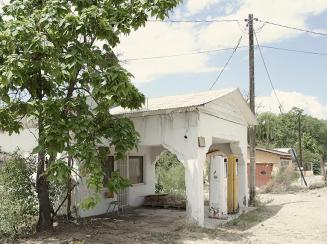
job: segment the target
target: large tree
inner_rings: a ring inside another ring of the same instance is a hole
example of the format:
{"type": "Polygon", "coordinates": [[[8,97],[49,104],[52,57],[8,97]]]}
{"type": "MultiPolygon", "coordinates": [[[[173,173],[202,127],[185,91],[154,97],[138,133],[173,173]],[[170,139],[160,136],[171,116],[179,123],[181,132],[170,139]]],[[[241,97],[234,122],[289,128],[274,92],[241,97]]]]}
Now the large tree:
{"type": "Polygon", "coordinates": [[[133,125],[128,119],[114,117],[109,112],[110,108],[118,105],[132,109],[141,107],[145,97],[131,84],[131,74],[122,67],[113,50],[119,43],[121,36],[126,35],[144,25],[149,17],[163,19],[181,0],[13,0],[4,7],[0,17],[0,129],[12,133],[19,133],[26,119],[33,119],[38,129],[38,145],[33,152],[38,153],[37,190],[39,205],[39,216],[38,229],[43,230],[52,227],[52,206],[49,196],[48,168],[57,177],[63,177],[70,172],[63,160],[58,159],[57,155],[65,152],[69,158],[75,158],[79,163],[80,170],[87,178],[88,186],[98,192],[102,187],[101,150],[97,147],[104,139],[108,139],[108,146],[115,148],[116,155],[120,157],[128,150],[136,146],[138,137],[133,125]],[[96,106],[88,106],[91,99],[96,106]]]}

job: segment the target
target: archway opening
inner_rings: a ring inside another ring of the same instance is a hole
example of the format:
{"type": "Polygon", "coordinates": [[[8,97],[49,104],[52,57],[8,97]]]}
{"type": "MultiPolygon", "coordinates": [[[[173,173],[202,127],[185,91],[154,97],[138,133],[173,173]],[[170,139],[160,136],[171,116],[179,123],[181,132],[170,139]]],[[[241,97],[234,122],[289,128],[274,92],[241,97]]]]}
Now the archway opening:
{"type": "Polygon", "coordinates": [[[156,194],[161,194],[167,197],[164,197],[166,202],[167,207],[175,207],[186,208],[186,195],[185,174],[185,170],[183,165],[178,159],[176,155],[167,150],[166,150],[161,153],[159,157],[156,161],[155,168],[155,188],[156,194]]]}
{"type": "Polygon", "coordinates": [[[164,151],[156,162],[155,168],[156,184],[156,193],[168,193],[185,199],[186,195],[185,176],[185,170],[183,164],[177,159],[176,155],[168,151],[164,151]]]}

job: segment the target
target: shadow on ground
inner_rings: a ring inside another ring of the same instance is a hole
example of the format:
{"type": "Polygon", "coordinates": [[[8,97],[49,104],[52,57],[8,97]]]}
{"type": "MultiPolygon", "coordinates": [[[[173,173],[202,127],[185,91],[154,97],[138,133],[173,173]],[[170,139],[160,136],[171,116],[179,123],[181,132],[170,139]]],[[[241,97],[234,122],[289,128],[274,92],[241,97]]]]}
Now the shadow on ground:
{"type": "Polygon", "coordinates": [[[274,216],[280,211],[283,206],[281,205],[269,205],[267,206],[261,206],[254,210],[247,213],[243,214],[238,218],[230,222],[224,226],[224,228],[235,229],[243,231],[247,230],[257,225],[274,216]]]}
{"type": "Polygon", "coordinates": [[[186,211],[163,209],[139,209],[131,211],[124,216],[100,216],[96,218],[92,218],[82,219],[76,223],[59,220],[58,225],[53,232],[39,234],[19,240],[14,243],[50,243],[73,244],[96,243],[140,243],[144,244],[157,243],[196,243],[202,240],[211,244],[213,240],[224,242],[244,242],[252,235],[244,230],[246,230],[265,221],[278,213],[282,206],[263,206],[241,216],[224,227],[212,230],[186,224],[185,219],[186,211]]]}

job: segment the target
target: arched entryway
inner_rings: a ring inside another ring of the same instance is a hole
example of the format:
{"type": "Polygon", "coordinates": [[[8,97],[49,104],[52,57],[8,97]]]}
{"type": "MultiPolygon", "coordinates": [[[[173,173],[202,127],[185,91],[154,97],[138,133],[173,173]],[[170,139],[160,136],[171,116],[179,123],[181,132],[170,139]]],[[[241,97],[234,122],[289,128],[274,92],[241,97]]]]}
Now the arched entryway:
{"type": "Polygon", "coordinates": [[[185,170],[183,165],[178,159],[176,155],[172,153],[165,149],[160,155],[158,159],[155,163],[156,190],[156,193],[168,193],[177,197],[178,198],[186,200],[186,195],[185,174],[185,170]]]}

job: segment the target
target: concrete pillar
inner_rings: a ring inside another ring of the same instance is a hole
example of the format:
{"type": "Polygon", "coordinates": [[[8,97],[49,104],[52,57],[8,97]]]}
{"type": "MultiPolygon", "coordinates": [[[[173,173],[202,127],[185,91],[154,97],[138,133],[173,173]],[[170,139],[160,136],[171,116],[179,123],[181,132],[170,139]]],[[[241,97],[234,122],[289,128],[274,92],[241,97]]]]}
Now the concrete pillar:
{"type": "Polygon", "coordinates": [[[190,222],[204,227],[204,204],[203,181],[203,167],[206,157],[206,153],[198,153],[192,158],[186,158],[184,162],[185,170],[186,195],[187,197],[187,217],[190,222]]]}

